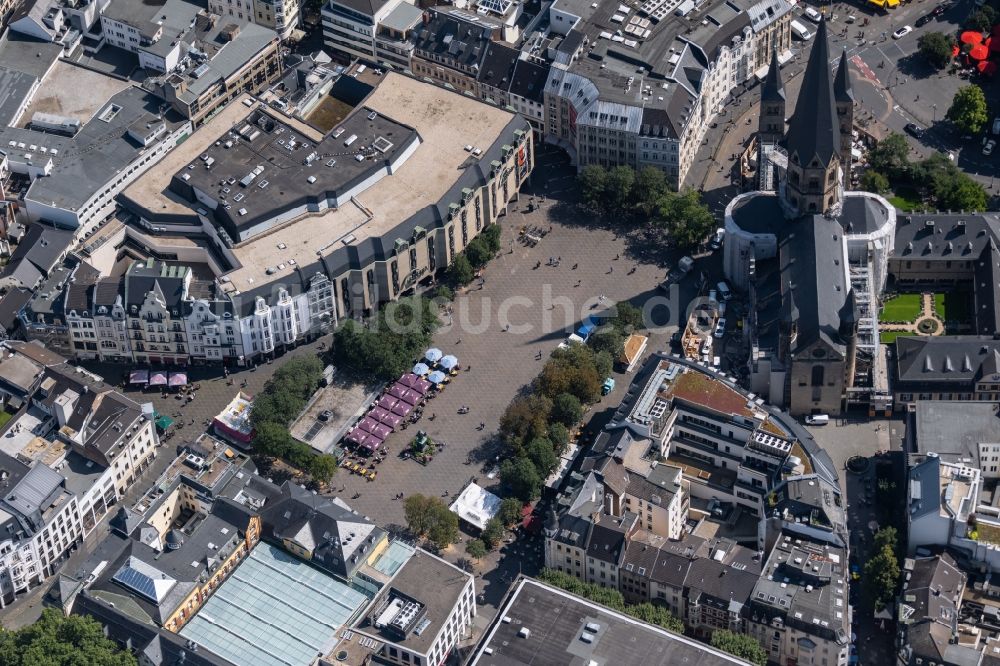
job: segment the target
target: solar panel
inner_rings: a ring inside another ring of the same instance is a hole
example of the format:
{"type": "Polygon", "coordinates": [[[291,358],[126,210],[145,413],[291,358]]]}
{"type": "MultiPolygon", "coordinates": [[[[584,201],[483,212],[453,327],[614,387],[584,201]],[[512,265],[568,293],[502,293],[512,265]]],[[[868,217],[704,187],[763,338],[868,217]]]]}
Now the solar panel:
{"type": "Polygon", "coordinates": [[[315,421],[314,423],[304,436],[303,438],[306,442],[310,442],[322,429],[325,425],[319,421],[315,421]]]}
{"type": "Polygon", "coordinates": [[[478,7],[495,13],[502,16],[505,15],[512,5],[512,0],[481,0],[477,3],[478,7]]]}
{"type": "Polygon", "coordinates": [[[176,581],[149,565],[131,556],[127,563],[120,568],[112,579],[145,598],[153,603],[158,604],[172,588],[176,581]]]}

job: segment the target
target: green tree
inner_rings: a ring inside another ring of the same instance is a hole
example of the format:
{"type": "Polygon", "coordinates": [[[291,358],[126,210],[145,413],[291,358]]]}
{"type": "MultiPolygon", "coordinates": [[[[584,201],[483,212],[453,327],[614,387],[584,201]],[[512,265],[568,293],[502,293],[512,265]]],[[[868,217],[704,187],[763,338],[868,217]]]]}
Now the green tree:
{"type": "Polygon", "coordinates": [[[436,519],[429,529],[427,536],[428,540],[438,548],[443,550],[459,539],[459,521],[457,515],[451,512],[442,502],[440,506],[435,511],[435,515],[436,519]]]}
{"type": "Polygon", "coordinates": [[[962,87],[955,94],[952,104],[947,113],[947,118],[963,131],[972,134],[977,134],[988,120],[988,108],[985,96],[981,88],[975,84],[962,87]]]}
{"type": "Polygon", "coordinates": [[[590,208],[594,210],[598,210],[602,208],[605,197],[605,190],[607,186],[608,174],[604,167],[597,165],[588,165],[582,169],[578,177],[581,189],[581,196],[584,203],[590,208]]]}
{"type": "Polygon", "coordinates": [[[595,368],[599,377],[606,377],[610,376],[613,369],[614,358],[610,352],[604,350],[595,352],[594,361],[595,368]]]}
{"type": "Polygon", "coordinates": [[[636,209],[643,217],[648,219],[656,209],[658,201],[664,196],[670,193],[671,189],[662,170],[651,166],[645,166],[636,173],[633,187],[636,209]]]}
{"type": "Polygon", "coordinates": [[[873,538],[873,547],[875,551],[880,551],[886,548],[896,552],[898,541],[898,533],[895,527],[890,526],[886,526],[877,531],[873,538]]]}
{"type": "Polygon", "coordinates": [[[985,211],[988,203],[988,196],[984,187],[966,174],[955,169],[951,172],[934,179],[933,190],[936,205],[939,210],[978,212],[985,211]]]}
{"type": "Polygon", "coordinates": [[[535,465],[531,460],[525,457],[519,457],[505,459],[501,465],[500,475],[502,483],[511,489],[513,495],[525,502],[533,501],[539,497],[543,481],[539,475],[535,465]]]}
{"type": "Polygon", "coordinates": [[[609,170],[605,185],[604,208],[606,213],[624,214],[629,208],[636,176],[635,172],[631,167],[623,166],[616,166],[609,170]]]}
{"type": "Polygon", "coordinates": [[[537,438],[530,441],[525,451],[526,455],[534,465],[540,478],[544,479],[555,470],[558,465],[558,460],[551,442],[544,438],[537,438]]]}
{"type": "Polygon", "coordinates": [[[900,573],[899,562],[893,548],[887,545],[878,550],[874,556],[868,559],[864,567],[864,580],[866,588],[877,610],[882,609],[895,597],[899,580],[900,573]]]}
{"type": "Polygon", "coordinates": [[[552,401],[544,396],[532,394],[517,397],[509,404],[499,422],[499,432],[502,438],[515,452],[521,450],[526,442],[537,437],[542,437],[547,434],[549,417],[552,409],[552,401]]]}
{"type": "Polygon", "coordinates": [[[404,516],[409,530],[420,538],[426,535],[435,519],[435,500],[440,501],[435,498],[417,493],[404,498],[404,516]]]}
{"type": "Polygon", "coordinates": [[[516,498],[510,497],[502,499],[497,515],[497,517],[503,525],[510,527],[520,522],[523,505],[521,501],[516,498]]]}
{"type": "Polygon", "coordinates": [[[482,238],[491,255],[494,255],[500,251],[502,229],[499,224],[490,224],[482,231],[479,237],[482,238]]]}
{"type": "Polygon", "coordinates": [[[337,459],[333,456],[326,453],[321,455],[314,455],[309,468],[310,475],[317,481],[323,483],[329,483],[336,472],[338,468],[337,459]]]}
{"type": "Polygon", "coordinates": [[[499,518],[495,517],[488,520],[481,533],[480,538],[489,550],[495,550],[504,536],[506,530],[499,518]]]}
{"type": "Polygon", "coordinates": [[[655,625],[676,633],[684,633],[684,626],[682,621],[673,615],[665,608],[648,602],[639,604],[626,606],[625,612],[629,615],[644,622],[655,625]]]}
{"type": "Polygon", "coordinates": [[[291,442],[291,436],[286,426],[276,422],[265,422],[255,428],[252,442],[255,450],[264,455],[279,457],[284,457],[290,448],[291,442]]]}
{"type": "Polygon", "coordinates": [[[467,554],[474,560],[479,561],[487,555],[488,549],[485,543],[481,539],[475,538],[468,541],[465,548],[467,554]]]}
{"type": "Polygon", "coordinates": [[[993,7],[985,4],[967,17],[966,24],[967,29],[976,30],[984,33],[990,31],[996,20],[997,14],[993,7]]]}
{"type": "Polygon", "coordinates": [[[583,414],[583,407],[580,401],[575,395],[568,393],[561,393],[553,401],[553,406],[550,418],[566,426],[571,426],[579,422],[583,414]]]}
{"type": "Polygon", "coordinates": [[[885,194],[889,192],[890,186],[888,179],[882,173],[869,169],[863,173],[860,180],[861,188],[865,191],[877,194],[885,194]]]}
{"type": "Polygon", "coordinates": [[[460,252],[455,258],[448,270],[448,280],[457,286],[463,286],[468,284],[474,279],[475,271],[468,257],[460,252]]]}
{"type": "Polygon", "coordinates": [[[918,40],[919,53],[934,67],[939,70],[945,68],[951,60],[952,47],[951,40],[943,34],[939,32],[928,32],[920,36],[918,40]]]}
{"type": "Polygon", "coordinates": [[[88,616],[74,615],[65,618],[57,609],[45,608],[39,621],[14,631],[0,629],[0,665],[13,666],[135,666],[136,660],[129,652],[122,650],[104,635],[101,624],[88,616]]]}
{"type": "Polygon", "coordinates": [[[617,329],[612,327],[607,327],[593,334],[587,341],[591,348],[596,352],[606,352],[614,358],[620,356],[624,349],[625,335],[617,329]]]}
{"type": "Polygon", "coordinates": [[[569,440],[569,431],[567,427],[561,423],[555,422],[549,424],[547,437],[552,444],[554,449],[560,453],[564,452],[569,440]]]}
{"type": "Polygon", "coordinates": [[[671,241],[681,249],[691,248],[703,242],[715,227],[715,219],[710,210],[701,202],[699,192],[690,189],[681,193],[669,195],[661,199],[657,216],[653,223],[665,229],[671,241]]]}
{"type": "Polygon", "coordinates": [[[425,537],[439,548],[445,548],[458,539],[458,518],[440,498],[415,494],[404,499],[404,517],[410,530],[419,537],[425,537]]]}
{"type": "Polygon", "coordinates": [[[613,327],[625,334],[629,334],[638,330],[645,328],[645,323],[642,309],[627,301],[620,301],[613,306],[614,316],[610,322],[613,327]]]}
{"type": "Polygon", "coordinates": [[[711,639],[711,646],[760,666],[766,666],[767,660],[767,652],[751,635],[735,633],[728,630],[718,629],[713,632],[711,639]]]}
{"type": "Polygon", "coordinates": [[[899,133],[891,133],[869,150],[868,159],[871,170],[886,174],[892,178],[897,178],[905,171],[909,164],[909,156],[910,148],[905,136],[899,133]]]}
{"type": "Polygon", "coordinates": [[[485,266],[492,257],[492,254],[484,241],[479,236],[472,239],[463,252],[466,256],[473,267],[478,268],[485,266]]]}

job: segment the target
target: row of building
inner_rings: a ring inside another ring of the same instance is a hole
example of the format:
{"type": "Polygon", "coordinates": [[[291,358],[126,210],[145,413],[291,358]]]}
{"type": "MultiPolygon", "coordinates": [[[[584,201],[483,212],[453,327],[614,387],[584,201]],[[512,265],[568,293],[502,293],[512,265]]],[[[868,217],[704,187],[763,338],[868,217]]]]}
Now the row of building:
{"type": "Polygon", "coordinates": [[[545,566],[591,583],[620,590],[628,603],[653,602],[665,606],[696,636],[709,637],[717,628],[754,635],[775,662],[847,664],[851,617],[848,589],[848,543],[846,511],[835,470],[826,454],[785,414],[763,406],[757,397],[740,390],[730,380],[677,358],[654,354],[631,385],[628,395],[554,505],[545,522],[545,566]]]}
{"type": "Polygon", "coordinates": [[[251,460],[206,435],[178,448],[178,455],[138,502],[119,509],[110,522],[111,532],[77,570],[61,574],[54,595],[65,611],[93,616],[104,626],[108,636],[149,664],[195,663],[222,666],[245,664],[306,666],[317,663],[382,663],[424,665],[444,663],[462,641],[468,640],[477,611],[473,576],[435,556],[389,534],[340,500],[286,482],[281,487],[258,475],[251,460]]]}
{"type": "Polygon", "coordinates": [[[683,183],[707,128],[735,92],[755,84],[767,73],[772,50],[779,50],[781,63],[791,58],[790,3],[780,0],[699,3],[656,0],[631,5],[611,2],[592,3],[579,0],[559,0],[543,7],[536,16],[525,16],[522,3],[500,0],[464,1],[423,11],[401,0],[331,0],[322,9],[326,46],[342,54],[403,71],[478,98],[515,109],[526,117],[543,140],[564,147],[577,165],[659,167],[677,187],[683,183]]]}
{"type": "Polygon", "coordinates": [[[89,536],[101,520],[137,481],[155,458],[159,442],[150,405],[140,405],[115,390],[100,377],[66,363],[65,359],[37,344],[7,340],[0,348],[0,404],[11,417],[0,430],[0,484],[3,488],[0,515],[0,606],[6,605],[56,572],[61,562],[89,536]]]}

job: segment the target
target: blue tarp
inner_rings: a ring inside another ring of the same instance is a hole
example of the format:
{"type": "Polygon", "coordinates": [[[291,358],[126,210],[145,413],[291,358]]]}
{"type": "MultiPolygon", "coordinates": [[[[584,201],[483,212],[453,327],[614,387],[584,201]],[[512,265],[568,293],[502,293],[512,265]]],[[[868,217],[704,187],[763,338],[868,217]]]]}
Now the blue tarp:
{"type": "Polygon", "coordinates": [[[577,331],[577,335],[585,340],[592,334],[595,329],[596,329],[597,325],[592,319],[589,318],[583,322],[583,323],[577,331]]]}

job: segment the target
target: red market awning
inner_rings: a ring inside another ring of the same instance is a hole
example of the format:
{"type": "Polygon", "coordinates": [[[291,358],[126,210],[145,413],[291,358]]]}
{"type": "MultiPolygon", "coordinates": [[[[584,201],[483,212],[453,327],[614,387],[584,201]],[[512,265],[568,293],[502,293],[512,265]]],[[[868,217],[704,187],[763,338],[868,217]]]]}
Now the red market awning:
{"type": "Polygon", "coordinates": [[[960,42],[964,44],[976,45],[982,43],[983,37],[981,33],[973,30],[969,30],[962,33],[960,37],[960,42]]]}
{"type": "Polygon", "coordinates": [[[408,403],[404,401],[399,401],[389,410],[394,414],[403,417],[407,416],[414,407],[408,403]]]}
{"type": "Polygon", "coordinates": [[[972,58],[976,60],[985,60],[989,55],[989,47],[984,44],[977,44],[970,50],[969,55],[972,58]]]}
{"type": "Polygon", "coordinates": [[[980,61],[977,65],[977,69],[982,73],[987,76],[991,76],[995,74],[997,70],[997,63],[990,61],[980,61]]]}
{"type": "Polygon", "coordinates": [[[957,45],[953,45],[952,50],[952,56],[955,57],[959,56],[961,52],[960,47],[957,45]]]}
{"type": "Polygon", "coordinates": [[[391,413],[387,410],[379,406],[375,406],[368,412],[368,416],[380,422],[385,422],[383,419],[391,413]]]}

